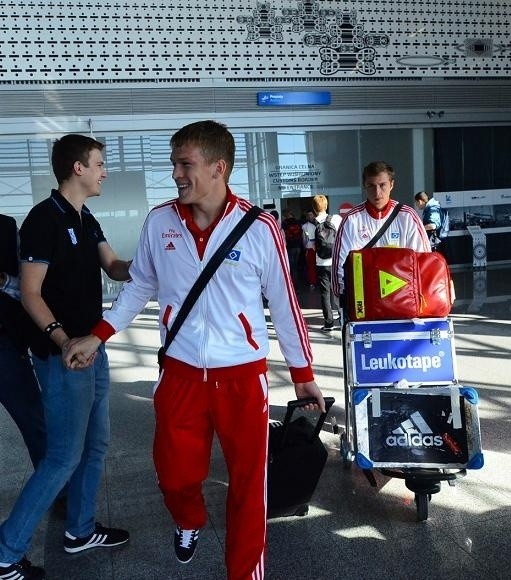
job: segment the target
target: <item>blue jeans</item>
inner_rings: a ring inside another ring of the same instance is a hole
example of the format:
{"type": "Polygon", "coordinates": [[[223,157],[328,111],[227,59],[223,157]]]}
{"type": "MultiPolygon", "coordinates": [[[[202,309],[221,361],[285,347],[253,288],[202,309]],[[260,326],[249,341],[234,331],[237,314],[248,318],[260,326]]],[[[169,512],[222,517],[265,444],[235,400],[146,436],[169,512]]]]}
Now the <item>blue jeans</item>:
{"type": "Polygon", "coordinates": [[[6,333],[1,333],[0,338],[0,402],[5,408],[19,428],[29,453],[34,469],[43,458],[46,446],[46,438],[43,407],[41,399],[41,393],[28,354],[20,352],[6,333]]]}
{"type": "Polygon", "coordinates": [[[95,508],[97,491],[101,480],[110,432],[109,415],[109,367],[104,345],[100,346],[93,366],[79,370],[67,370],[63,364],[60,355],[50,356],[45,360],[33,357],[34,368],[41,387],[47,432],[47,452],[19,496],[8,519],[0,526],[0,562],[12,563],[20,560],[28,550],[34,531],[60,491],[69,480],[67,491],[67,515],[66,530],[74,536],[83,537],[93,532],[95,525],[95,508]]]}

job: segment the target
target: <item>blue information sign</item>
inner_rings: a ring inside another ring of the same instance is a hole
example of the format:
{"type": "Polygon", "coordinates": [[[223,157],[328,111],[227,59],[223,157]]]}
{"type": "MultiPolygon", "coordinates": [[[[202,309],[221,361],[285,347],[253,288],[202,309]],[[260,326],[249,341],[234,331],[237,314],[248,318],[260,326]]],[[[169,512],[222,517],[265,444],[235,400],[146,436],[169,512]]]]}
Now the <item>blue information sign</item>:
{"type": "Polygon", "coordinates": [[[292,106],[315,105],[330,105],[331,101],[331,93],[319,91],[302,92],[298,91],[282,92],[268,91],[270,92],[257,92],[257,104],[260,106],[292,106]]]}

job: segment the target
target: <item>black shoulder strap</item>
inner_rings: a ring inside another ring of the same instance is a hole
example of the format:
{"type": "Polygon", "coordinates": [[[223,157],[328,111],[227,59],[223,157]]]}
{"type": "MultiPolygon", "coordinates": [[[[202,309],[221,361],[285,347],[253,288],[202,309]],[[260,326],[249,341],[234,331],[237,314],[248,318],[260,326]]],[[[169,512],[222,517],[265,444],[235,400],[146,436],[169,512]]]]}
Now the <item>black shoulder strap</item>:
{"type": "Polygon", "coordinates": [[[231,249],[263,210],[257,206],[252,206],[250,209],[236,225],[208,262],[188,293],[171,327],[167,332],[163,352],[165,353],[173,340],[199,296],[208,282],[231,249]]]}
{"type": "Polygon", "coordinates": [[[391,213],[387,219],[382,225],[375,235],[364,247],[364,249],[373,247],[377,242],[383,235],[397,215],[401,209],[403,204],[398,202],[391,213]]]}

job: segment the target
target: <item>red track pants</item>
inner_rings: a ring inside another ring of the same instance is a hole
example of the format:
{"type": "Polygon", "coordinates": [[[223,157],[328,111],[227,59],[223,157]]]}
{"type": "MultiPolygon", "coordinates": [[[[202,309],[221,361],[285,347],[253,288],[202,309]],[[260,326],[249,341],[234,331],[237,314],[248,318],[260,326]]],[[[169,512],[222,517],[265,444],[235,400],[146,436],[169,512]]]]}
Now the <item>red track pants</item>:
{"type": "Polygon", "coordinates": [[[264,361],[220,369],[209,369],[205,380],[204,371],[167,357],[154,397],[156,426],[153,455],[160,486],[167,507],[176,523],[184,529],[198,529],[206,525],[207,515],[202,489],[203,481],[208,477],[213,432],[217,433],[224,455],[229,475],[226,514],[226,541],[225,556],[229,580],[263,580],[264,574],[266,527],[266,487],[268,416],[266,365],[264,361]]]}

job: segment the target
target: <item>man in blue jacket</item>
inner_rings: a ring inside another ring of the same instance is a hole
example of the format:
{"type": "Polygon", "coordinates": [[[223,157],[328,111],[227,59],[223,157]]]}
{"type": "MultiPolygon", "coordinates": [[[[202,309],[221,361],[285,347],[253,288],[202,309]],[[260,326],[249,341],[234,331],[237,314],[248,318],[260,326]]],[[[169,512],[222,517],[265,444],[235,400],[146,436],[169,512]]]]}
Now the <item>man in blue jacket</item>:
{"type": "Polygon", "coordinates": [[[430,197],[428,193],[424,191],[420,191],[414,196],[416,208],[420,211],[422,211],[422,220],[430,241],[433,250],[440,244],[439,232],[442,225],[442,212],[440,204],[434,197],[430,197]]]}

